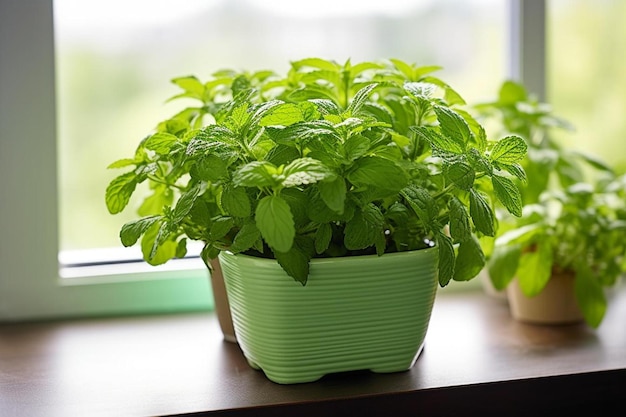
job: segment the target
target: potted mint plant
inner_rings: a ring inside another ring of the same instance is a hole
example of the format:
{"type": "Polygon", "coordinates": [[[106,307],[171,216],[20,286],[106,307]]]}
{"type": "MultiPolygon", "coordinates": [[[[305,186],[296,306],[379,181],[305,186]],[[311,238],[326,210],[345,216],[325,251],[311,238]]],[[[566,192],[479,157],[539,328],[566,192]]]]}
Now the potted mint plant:
{"type": "Polygon", "coordinates": [[[438,67],[417,67],[398,60],[339,64],[316,57],[293,62],[285,77],[269,71],[251,72],[220,71],[205,83],[192,76],[173,80],[183,91],[178,97],[197,99],[198,106],[189,107],[164,122],[139,144],[134,157],[114,162],[111,167],[132,167],[111,181],[105,196],[110,213],[123,211],[138,183],[148,183],[154,192],[148,198],[152,212],[124,225],[119,236],[126,247],[140,240],[145,259],[154,265],[185,254],[187,238],[204,242],[203,260],[218,260],[223,271],[237,339],[250,365],[263,370],[270,380],[284,384],[316,380],[327,373],[363,369],[389,373],[409,369],[421,351],[438,285],[445,286],[452,280],[469,281],[484,267],[485,260],[478,237],[495,235],[496,225],[491,194],[514,216],[522,213],[521,194],[511,178],[524,176],[519,164],[527,150],[523,139],[513,135],[489,142],[481,125],[464,110],[465,100],[445,82],[432,74],[438,67]]]}
{"type": "Polygon", "coordinates": [[[496,101],[475,106],[483,123],[496,120],[502,134],[516,134],[524,138],[528,145],[527,156],[520,162],[527,175],[527,184],[520,184],[525,205],[522,217],[516,218],[497,210],[500,226],[497,233],[493,251],[488,254],[487,268],[490,280],[495,289],[506,292],[513,317],[523,321],[547,324],[556,324],[585,321],[592,327],[599,327],[607,307],[606,290],[614,286],[626,267],[624,255],[626,249],[625,218],[626,208],[623,177],[617,177],[609,165],[596,156],[566,148],[551,135],[553,129],[573,130],[572,123],[553,115],[550,105],[537,101],[521,84],[510,80],[503,83],[496,101]]]}

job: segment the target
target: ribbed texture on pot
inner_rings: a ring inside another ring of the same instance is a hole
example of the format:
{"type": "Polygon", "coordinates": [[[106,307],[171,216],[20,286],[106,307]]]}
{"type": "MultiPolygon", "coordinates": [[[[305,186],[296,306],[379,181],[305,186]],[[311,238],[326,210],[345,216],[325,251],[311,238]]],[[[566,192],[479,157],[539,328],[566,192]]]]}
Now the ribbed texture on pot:
{"type": "Polygon", "coordinates": [[[270,380],[280,383],[296,383],[314,381],[329,373],[368,369],[377,372],[394,372],[411,369],[421,350],[428,326],[437,288],[437,250],[433,248],[410,252],[387,254],[381,256],[366,256],[312,260],[308,283],[304,287],[288,276],[274,260],[222,253],[220,257],[236,334],[242,351],[252,367],[262,369],[270,380]]]}

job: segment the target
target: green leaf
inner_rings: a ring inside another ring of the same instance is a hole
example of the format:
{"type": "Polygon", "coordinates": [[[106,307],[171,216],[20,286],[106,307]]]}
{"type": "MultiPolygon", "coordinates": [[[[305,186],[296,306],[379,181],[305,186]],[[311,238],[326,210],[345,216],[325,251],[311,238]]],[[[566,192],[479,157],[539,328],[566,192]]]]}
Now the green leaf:
{"type": "Polygon", "coordinates": [[[521,217],[522,213],[522,200],[520,191],[509,178],[494,174],[491,178],[495,194],[498,199],[510,213],[517,217],[521,217]]]}
{"type": "Polygon", "coordinates": [[[127,247],[134,245],[142,234],[144,234],[150,227],[161,219],[163,218],[159,215],[154,216],[146,217],[141,219],[128,222],[122,226],[120,233],[120,237],[122,244],[127,247]]]}
{"type": "Polygon", "coordinates": [[[458,198],[454,197],[449,200],[450,226],[450,234],[456,241],[461,242],[468,240],[472,237],[469,216],[465,207],[458,198]]]}
{"type": "Polygon", "coordinates": [[[175,255],[176,258],[183,258],[186,256],[187,252],[187,238],[183,238],[178,241],[176,248],[175,255]]]}
{"type": "Polygon", "coordinates": [[[441,232],[437,232],[435,240],[438,248],[438,277],[440,286],[445,287],[454,276],[455,258],[455,252],[451,238],[441,232]]]}
{"type": "Polygon", "coordinates": [[[345,181],[342,177],[337,177],[332,181],[318,183],[317,186],[321,197],[325,204],[332,210],[339,214],[343,214],[344,211],[345,201],[347,191],[345,181]]]}
{"type": "Polygon", "coordinates": [[[319,58],[307,58],[296,61],[291,62],[292,67],[297,70],[303,67],[311,67],[323,70],[334,72],[338,71],[340,67],[337,63],[319,58]]]}
{"type": "Polygon", "coordinates": [[[151,136],[145,141],[144,146],[147,149],[155,151],[158,155],[168,155],[172,147],[179,140],[176,136],[172,134],[163,132],[158,132],[151,136]]]}
{"type": "Polygon", "coordinates": [[[540,293],[547,284],[550,278],[552,272],[553,256],[551,244],[546,241],[538,243],[536,251],[523,253],[520,258],[517,273],[519,285],[523,293],[528,297],[532,297],[540,293]]]}
{"type": "Polygon", "coordinates": [[[489,260],[488,269],[490,279],[496,289],[501,291],[505,289],[515,276],[518,267],[521,254],[521,248],[517,245],[496,245],[489,260]]]}
{"type": "Polygon", "coordinates": [[[486,198],[479,192],[473,189],[470,189],[470,214],[475,227],[480,232],[487,236],[495,236],[495,224],[494,226],[495,217],[494,213],[486,198]]]}
{"type": "Polygon", "coordinates": [[[270,112],[262,118],[259,124],[261,126],[273,126],[275,125],[288,126],[305,120],[301,108],[295,103],[285,103],[272,108],[270,112]]]}
{"type": "Polygon", "coordinates": [[[217,155],[209,154],[210,155],[203,156],[197,159],[196,163],[190,168],[190,174],[194,179],[211,182],[216,182],[228,176],[228,166],[226,161],[218,156],[217,155]]]}
{"type": "Polygon", "coordinates": [[[212,240],[217,240],[222,238],[227,235],[235,224],[233,218],[228,216],[221,216],[215,219],[214,219],[210,229],[210,236],[212,240]]]}
{"type": "Polygon", "coordinates": [[[106,204],[108,209],[111,214],[116,214],[121,212],[127,205],[137,185],[137,177],[134,172],[128,172],[117,177],[112,180],[106,189],[105,198],[106,204]]]}
{"type": "Polygon", "coordinates": [[[372,92],[378,85],[378,83],[371,83],[362,88],[356,93],[346,111],[347,114],[354,115],[358,114],[364,104],[372,92]]]}
{"type": "Polygon", "coordinates": [[[485,265],[485,257],[479,242],[472,234],[470,238],[460,243],[456,259],[453,278],[456,281],[468,281],[478,275],[485,265]]]}
{"type": "Polygon", "coordinates": [[[578,304],[587,323],[594,328],[598,327],[604,318],[607,308],[607,301],[601,284],[596,278],[588,265],[581,262],[577,267],[574,290],[578,304]]]}
{"type": "Polygon", "coordinates": [[[511,80],[506,80],[502,85],[499,92],[499,102],[503,105],[514,105],[519,102],[523,102],[527,100],[527,93],[523,85],[519,83],[515,82],[511,80]]]}
{"type": "Polygon", "coordinates": [[[435,154],[444,153],[462,154],[464,151],[464,147],[454,140],[435,131],[432,127],[424,126],[412,126],[410,129],[416,134],[418,138],[429,143],[435,154]]]}
{"type": "Polygon", "coordinates": [[[353,135],[349,138],[343,143],[343,150],[347,161],[352,161],[366,154],[370,148],[371,144],[370,140],[366,137],[362,135],[356,134],[358,135],[353,135]]]}
{"type": "Polygon", "coordinates": [[[141,241],[141,247],[143,256],[147,263],[154,266],[163,264],[176,256],[177,242],[167,239],[167,232],[168,226],[166,222],[154,222],[144,234],[141,241]]]}
{"type": "Polygon", "coordinates": [[[200,186],[196,185],[181,195],[173,211],[171,220],[173,224],[178,224],[187,216],[200,192],[200,186]]]}
{"type": "Polygon", "coordinates": [[[304,251],[294,245],[292,248],[285,252],[274,252],[276,258],[278,262],[288,275],[292,277],[297,282],[304,286],[306,285],[309,273],[309,266],[310,256],[304,251]]]}
{"type": "Polygon", "coordinates": [[[527,150],[527,144],[520,136],[507,136],[497,142],[491,152],[490,157],[493,162],[509,165],[519,162],[526,156],[527,150]]]}
{"type": "Polygon", "coordinates": [[[294,221],[288,203],[279,196],[272,195],[265,197],[259,201],[256,211],[255,219],[262,236],[269,246],[277,252],[287,252],[291,249],[295,235],[295,230],[294,221]]]}
{"type": "Polygon", "coordinates": [[[186,76],[184,77],[178,77],[171,80],[171,82],[179,86],[193,97],[202,100],[204,93],[205,88],[203,84],[194,76],[186,76]]]}
{"type": "Polygon", "coordinates": [[[444,174],[447,180],[451,182],[456,186],[461,189],[467,191],[473,186],[475,178],[475,172],[473,168],[469,165],[460,161],[456,161],[451,164],[444,165],[444,174]]]}
{"type": "Polygon", "coordinates": [[[243,166],[236,171],[233,176],[233,182],[236,186],[253,187],[271,187],[277,184],[277,181],[274,176],[276,172],[276,167],[269,162],[265,161],[253,161],[243,166]]]}
{"type": "Polygon", "coordinates": [[[296,159],[284,168],[283,173],[284,178],[281,183],[285,187],[292,187],[304,184],[310,184],[325,180],[335,178],[335,173],[320,161],[309,157],[296,159]]]}
{"type": "Polygon", "coordinates": [[[384,218],[379,208],[372,204],[368,204],[360,210],[356,211],[352,219],[347,223],[345,228],[344,243],[347,249],[352,250],[358,250],[373,246],[376,242],[378,235],[383,234],[384,218]]]}
{"type": "Polygon", "coordinates": [[[220,202],[222,207],[230,216],[237,217],[248,217],[251,213],[251,204],[248,196],[245,190],[239,187],[225,187],[222,192],[220,202]]]}
{"type": "Polygon", "coordinates": [[[235,253],[243,252],[253,247],[257,240],[261,238],[261,234],[256,225],[252,222],[247,222],[249,223],[244,224],[236,235],[230,248],[231,251],[235,253]]]}
{"type": "Polygon", "coordinates": [[[327,250],[331,241],[332,237],[332,226],[328,223],[322,223],[318,228],[315,235],[315,250],[317,254],[321,254],[327,250]]]}
{"type": "Polygon", "coordinates": [[[436,202],[427,190],[411,184],[400,192],[401,194],[425,226],[429,226],[436,218],[439,210],[436,202]]]}
{"type": "Polygon", "coordinates": [[[348,174],[348,178],[354,185],[370,185],[391,191],[398,191],[405,187],[408,181],[408,177],[404,170],[392,161],[381,157],[372,156],[370,157],[363,157],[354,162],[352,173],[348,174]]]}
{"type": "Polygon", "coordinates": [[[444,137],[448,137],[458,144],[464,151],[468,142],[469,142],[472,134],[466,121],[460,115],[449,108],[441,106],[435,106],[434,109],[439,122],[441,131],[444,137]]]}

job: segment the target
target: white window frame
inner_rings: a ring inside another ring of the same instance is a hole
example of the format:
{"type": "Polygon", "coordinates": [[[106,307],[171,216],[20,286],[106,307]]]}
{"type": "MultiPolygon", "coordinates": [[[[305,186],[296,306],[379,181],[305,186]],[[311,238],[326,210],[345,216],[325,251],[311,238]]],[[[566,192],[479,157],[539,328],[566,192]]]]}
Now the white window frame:
{"type": "MultiPolygon", "coordinates": [[[[203,310],[210,309],[213,303],[207,270],[201,260],[195,258],[193,264],[157,271],[146,265],[146,272],[132,272],[68,279],[59,277],[58,245],[58,209],[53,12],[52,0],[0,0],[0,232],[0,321],[99,315],[203,310]]],[[[528,84],[536,94],[543,95],[545,79],[545,0],[511,0],[511,27],[509,76],[528,84]]]]}

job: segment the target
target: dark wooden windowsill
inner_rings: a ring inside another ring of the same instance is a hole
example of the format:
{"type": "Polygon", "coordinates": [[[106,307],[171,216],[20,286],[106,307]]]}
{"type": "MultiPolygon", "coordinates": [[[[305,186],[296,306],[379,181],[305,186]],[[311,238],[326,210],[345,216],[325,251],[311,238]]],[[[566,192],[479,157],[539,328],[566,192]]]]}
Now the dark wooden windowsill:
{"type": "Polygon", "coordinates": [[[0,325],[0,416],[116,416],[208,415],[283,416],[379,415],[386,416],[415,415],[543,415],[540,407],[546,407],[545,413],[593,411],[593,415],[613,407],[626,407],[626,289],[622,286],[612,297],[607,316],[599,329],[593,330],[582,324],[556,327],[534,326],[516,322],[510,318],[506,304],[481,292],[442,292],[438,295],[424,350],[411,371],[393,374],[352,373],[327,376],[314,384],[276,385],[248,366],[237,345],[223,341],[215,317],[209,313],[161,316],[134,317],[0,325]]]}

